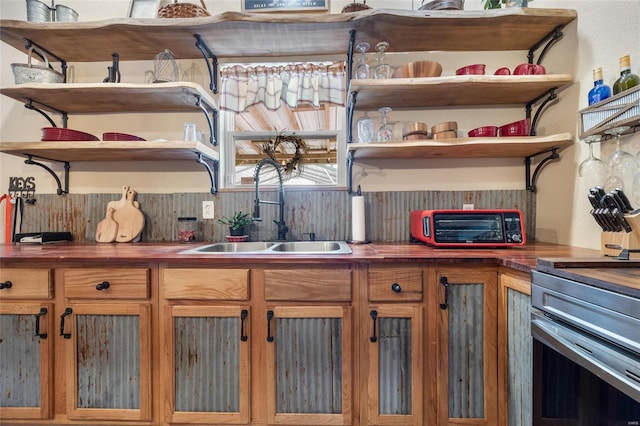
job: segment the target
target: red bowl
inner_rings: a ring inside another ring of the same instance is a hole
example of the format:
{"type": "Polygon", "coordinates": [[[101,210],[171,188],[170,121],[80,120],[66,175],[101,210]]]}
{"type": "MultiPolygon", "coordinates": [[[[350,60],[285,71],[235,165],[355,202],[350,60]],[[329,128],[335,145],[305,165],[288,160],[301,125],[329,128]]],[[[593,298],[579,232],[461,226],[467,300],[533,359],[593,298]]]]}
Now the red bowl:
{"type": "Polygon", "coordinates": [[[510,123],[509,123],[499,127],[499,132],[500,136],[506,137],[513,136],[529,136],[530,130],[530,119],[525,119],[510,123]]]}
{"type": "Polygon", "coordinates": [[[463,67],[462,67],[456,70],[456,75],[484,75],[486,66],[485,64],[472,64],[474,65],[470,65],[463,67]]]}
{"type": "Polygon", "coordinates": [[[542,75],[546,74],[546,70],[544,66],[536,64],[523,63],[519,65],[514,68],[513,75],[542,75]]]}
{"type": "Polygon", "coordinates": [[[122,133],[110,132],[106,132],[108,133],[103,133],[103,141],[144,141],[146,140],[142,138],[134,135],[122,133]]]}
{"type": "Polygon", "coordinates": [[[494,73],[494,75],[509,75],[511,74],[510,69],[506,67],[504,67],[497,69],[494,73]]]}
{"type": "Polygon", "coordinates": [[[496,137],[498,134],[498,127],[496,126],[483,126],[471,130],[468,132],[468,136],[471,137],[496,137]]]}

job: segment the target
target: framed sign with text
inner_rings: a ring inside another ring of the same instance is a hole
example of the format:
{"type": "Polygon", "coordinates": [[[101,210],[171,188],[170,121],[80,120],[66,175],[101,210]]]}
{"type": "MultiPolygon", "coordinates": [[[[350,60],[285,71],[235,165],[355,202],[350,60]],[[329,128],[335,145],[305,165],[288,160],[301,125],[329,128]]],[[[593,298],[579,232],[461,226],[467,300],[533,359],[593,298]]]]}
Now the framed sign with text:
{"type": "Polygon", "coordinates": [[[242,10],[248,12],[293,12],[316,11],[329,11],[329,0],[242,0],[242,10]]]}

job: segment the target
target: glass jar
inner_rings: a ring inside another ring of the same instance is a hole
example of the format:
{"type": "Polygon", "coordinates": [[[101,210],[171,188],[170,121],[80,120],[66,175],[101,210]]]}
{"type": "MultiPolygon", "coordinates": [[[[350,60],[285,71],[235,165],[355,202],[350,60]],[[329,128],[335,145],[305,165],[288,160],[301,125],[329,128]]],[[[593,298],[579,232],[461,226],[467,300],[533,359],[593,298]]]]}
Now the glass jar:
{"type": "Polygon", "coordinates": [[[196,237],[197,217],[178,217],[178,241],[181,243],[187,243],[196,241],[196,237]]]}

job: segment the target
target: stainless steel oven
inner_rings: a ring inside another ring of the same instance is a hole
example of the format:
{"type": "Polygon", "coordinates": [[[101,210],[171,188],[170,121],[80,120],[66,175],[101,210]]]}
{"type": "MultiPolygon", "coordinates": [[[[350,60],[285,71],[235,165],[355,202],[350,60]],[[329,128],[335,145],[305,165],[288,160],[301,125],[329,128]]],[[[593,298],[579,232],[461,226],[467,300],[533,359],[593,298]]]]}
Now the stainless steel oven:
{"type": "Polygon", "coordinates": [[[532,315],[531,326],[533,338],[533,425],[619,426],[640,425],[640,300],[635,296],[555,275],[534,271],[532,285],[532,315]]]}

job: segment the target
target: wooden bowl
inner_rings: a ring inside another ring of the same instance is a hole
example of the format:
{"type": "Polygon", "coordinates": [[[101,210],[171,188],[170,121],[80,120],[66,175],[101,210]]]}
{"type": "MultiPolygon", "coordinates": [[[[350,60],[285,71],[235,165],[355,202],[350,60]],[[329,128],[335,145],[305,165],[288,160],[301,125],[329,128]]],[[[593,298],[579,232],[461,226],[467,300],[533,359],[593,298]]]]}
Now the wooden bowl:
{"type": "Polygon", "coordinates": [[[442,73],[442,67],[440,63],[434,61],[430,61],[419,61],[406,64],[396,69],[392,74],[392,78],[404,78],[427,77],[439,77],[442,73]]]}

